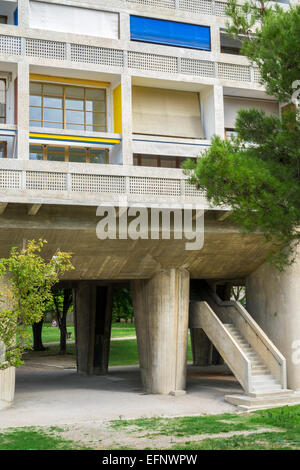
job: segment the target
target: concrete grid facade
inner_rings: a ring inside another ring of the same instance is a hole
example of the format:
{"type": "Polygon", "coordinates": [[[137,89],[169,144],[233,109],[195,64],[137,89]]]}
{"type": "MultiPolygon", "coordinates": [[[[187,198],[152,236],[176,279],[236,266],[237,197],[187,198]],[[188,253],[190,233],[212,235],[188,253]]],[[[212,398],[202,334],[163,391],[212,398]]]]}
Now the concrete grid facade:
{"type": "MultiPolygon", "coordinates": [[[[241,235],[237,227],[226,220],[229,208],[210,207],[204,194],[189,184],[180,167],[182,160],[199,156],[210,144],[212,135],[230,138],[238,108],[256,107],[270,114],[280,115],[280,104],[266,94],[259,80],[258,70],[250,65],[246,57],[237,54],[239,44],[228,39],[224,31],[226,23],[225,2],[221,0],[120,0],[53,1],[0,1],[0,14],[7,18],[0,26],[0,77],[5,85],[3,96],[5,116],[0,123],[0,214],[1,256],[5,256],[12,245],[40,236],[47,238],[49,254],[58,247],[73,252],[75,269],[64,282],[70,282],[76,291],[78,366],[79,372],[98,373],[107,371],[109,343],[109,308],[113,282],[131,282],[136,318],[142,379],[147,391],[157,393],[175,392],[185,388],[185,357],[188,322],[189,279],[204,280],[214,289],[229,284],[249,284],[249,306],[256,304],[254,315],[265,308],[266,317],[280,328],[285,314],[274,317],[272,307],[268,310],[268,300],[252,302],[256,274],[266,259],[267,249],[260,234],[241,235]],[[117,205],[121,202],[151,206],[163,203],[171,208],[179,204],[201,204],[205,212],[205,242],[203,250],[196,252],[184,251],[182,240],[106,240],[100,243],[95,236],[97,205],[117,205]],[[183,43],[183,47],[147,39],[133,40],[133,19],[137,17],[149,20],[164,20],[166,27],[176,30],[177,25],[195,26],[209,32],[209,40],[203,48],[183,43]],[[95,319],[100,308],[103,314],[101,328],[95,319]],[[105,301],[99,301],[99,288],[105,301]],[[173,363],[170,367],[170,349],[173,363]]],[[[291,355],[298,335],[300,340],[300,323],[295,320],[296,328],[288,329],[286,340],[281,342],[277,365],[268,357],[262,356],[276,378],[282,377],[286,357],[291,355]]],[[[246,391],[252,392],[256,389],[248,380],[251,368],[244,352],[240,351],[244,366],[231,365],[246,391]],[[241,375],[235,367],[245,368],[241,375]]],[[[288,361],[288,386],[294,390],[300,389],[300,366],[288,361]]],[[[247,340],[259,355],[266,344],[262,337],[260,345],[252,345],[252,335],[244,331],[247,340]]],[[[228,358],[227,348],[210,335],[209,340],[228,358]]],[[[274,344],[266,349],[280,347],[271,327],[267,329],[274,344]]],[[[192,336],[200,339],[204,324],[199,322],[192,336]]],[[[281,379],[281,389],[286,389],[286,379],[281,379]]],[[[249,329],[257,328],[249,319],[249,329]]],[[[223,330],[211,332],[220,336],[223,330]]]]}

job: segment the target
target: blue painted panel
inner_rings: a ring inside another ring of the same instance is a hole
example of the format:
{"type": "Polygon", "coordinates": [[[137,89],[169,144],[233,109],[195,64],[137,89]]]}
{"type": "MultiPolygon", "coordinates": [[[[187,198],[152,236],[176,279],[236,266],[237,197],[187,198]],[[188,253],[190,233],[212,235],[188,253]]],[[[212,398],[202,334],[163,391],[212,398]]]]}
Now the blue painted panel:
{"type": "Polygon", "coordinates": [[[18,25],[18,8],[16,8],[14,12],[14,25],[18,25]]]}
{"type": "Polygon", "coordinates": [[[189,48],[205,50],[210,50],[210,28],[206,26],[202,26],[184,23],[135,16],[131,16],[130,20],[131,40],[154,43],[189,48]]]}

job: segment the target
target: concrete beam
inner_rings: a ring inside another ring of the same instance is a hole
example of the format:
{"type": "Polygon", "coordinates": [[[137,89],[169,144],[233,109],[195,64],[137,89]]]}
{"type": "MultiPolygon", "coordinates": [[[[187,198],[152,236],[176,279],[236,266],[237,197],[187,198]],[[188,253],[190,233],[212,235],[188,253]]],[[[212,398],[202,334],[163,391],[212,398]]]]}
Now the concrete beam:
{"type": "Polygon", "coordinates": [[[28,205],[28,215],[33,216],[35,216],[38,212],[42,205],[43,204],[30,204],[32,205],[28,205]]]}
{"type": "Polygon", "coordinates": [[[1,202],[0,205],[0,215],[2,215],[5,211],[8,204],[9,203],[5,203],[1,202]]]}
{"type": "Polygon", "coordinates": [[[186,385],[187,343],[188,329],[189,285],[189,272],[184,269],[169,269],[157,273],[149,280],[140,280],[132,281],[132,293],[135,316],[141,375],[144,388],[147,393],[162,394],[172,393],[177,394],[184,390],[186,385]]]}

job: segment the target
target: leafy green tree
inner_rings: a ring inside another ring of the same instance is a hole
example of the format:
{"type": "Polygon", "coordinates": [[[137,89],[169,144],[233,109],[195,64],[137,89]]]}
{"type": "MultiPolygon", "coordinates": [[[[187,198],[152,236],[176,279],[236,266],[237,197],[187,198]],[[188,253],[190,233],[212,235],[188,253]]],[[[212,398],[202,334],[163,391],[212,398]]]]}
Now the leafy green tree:
{"type": "Polygon", "coordinates": [[[73,268],[71,261],[71,254],[59,251],[48,261],[44,260],[40,253],[43,247],[47,242],[41,239],[28,241],[24,248],[13,247],[8,258],[0,259],[0,277],[6,275],[0,293],[1,306],[0,315],[0,341],[5,344],[6,352],[6,361],[1,367],[17,366],[22,364],[22,352],[26,346],[25,327],[40,321],[45,311],[46,306],[46,302],[50,300],[52,296],[51,289],[58,281],[60,276],[69,270],[73,268]]]}
{"type": "Polygon", "coordinates": [[[133,308],[131,296],[130,289],[124,288],[122,289],[115,289],[113,296],[113,321],[118,322],[122,319],[127,320],[133,320],[133,308]]]}
{"type": "MultiPolygon", "coordinates": [[[[293,249],[300,240],[300,189],[299,185],[300,169],[300,126],[297,106],[283,112],[280,118],[265,115],[264,112],[253,109],[239,111],[236,123],[237,138],[230,141],[214,137],[210,148],[196,162],[188,161],[184,167],[192,182],[200,189],[206,189],[208,200],[216,205],[229,205],[232,209],[231,218],[246,231],[262,231],[270,248],[270,260],[280,269],[293,260],[293,249]]],[[[277,5],[269,9],[265,1],[247,2],[240,8],[234,0],[230,0],[228,10],[231,20],[227,27],[228,34],[242,39],[242,51],[259,69],[262,81],[268,93],[283,101],[290,101],[295,90],[295,80],[300,80],[300,5],[285,11],[277,5]]]]}

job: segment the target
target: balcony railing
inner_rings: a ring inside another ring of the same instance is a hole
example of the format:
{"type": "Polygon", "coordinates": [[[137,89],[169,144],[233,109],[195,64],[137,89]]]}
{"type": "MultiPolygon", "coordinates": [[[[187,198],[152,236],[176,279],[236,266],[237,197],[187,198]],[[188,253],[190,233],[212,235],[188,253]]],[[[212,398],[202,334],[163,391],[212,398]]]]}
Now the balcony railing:
{"type": "Polygon", "coordinates": [[[99,47],[38,39],[24,38],[16,36],[0,35],[0,54],[12,56],[26,56],[36,58],[66,61],[70,61],[80,63],[102,65],[106,67],[118,68],[118,72],[126,67],[133,71],[159,72],[169,74],[179,74],[199,77],[203,77],[238,81],[240,82],[259,83],[259,74],[258,70],[249,66],[223,62],[214,62],[209,60],[189,58],[151,53],[99,47]]]}
{"type": "Polygon", "coordinates": [[[180,170],[175,170],[155,168],[150,168],[136,167],[125,168],[121,166],[72,164],[57,162],[47,162],[23,161],[3,158],[0,162],[0,202],[30,202],[62,204],[66,203],[90,205],[96,205],[104,201],[111,203],[118,203],[126,201],[139,203],[143,201],[153,203],[164,203],[168,202],[172,205],[187,203],[203,204],[206,200],[204,191],[197,190],[195,186],[191,185],[180,170]]]}

